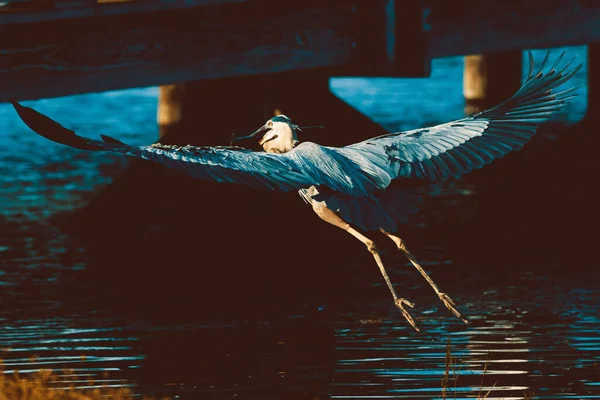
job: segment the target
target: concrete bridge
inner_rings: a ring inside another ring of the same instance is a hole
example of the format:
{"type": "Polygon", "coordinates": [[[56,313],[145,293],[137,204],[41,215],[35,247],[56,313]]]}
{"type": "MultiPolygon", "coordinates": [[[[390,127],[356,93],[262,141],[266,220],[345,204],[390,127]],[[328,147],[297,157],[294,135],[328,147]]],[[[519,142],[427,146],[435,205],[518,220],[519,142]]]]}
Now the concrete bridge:
{"type": "MultiPolygon", "coordinates": [[[[325,108],[333,115],[343,113],[350,126],[372,128],[370,121],[341,104],[329,93],[329,76],[377,76],[428,77],[431,58],[486,53],[466,58],[465,94],[474,105],[485,105],[511,94],[520,81],[521,50],[568,45],[590,44],[590,63],[598,63],[597,45],[592,44],[600,40],[600,8],[592,1],[549,0],[542,7],[537,0],[506,1],[376,0],[310,0],[285,2],[268,0],[139,0],[135,1],[91,0],[5,0],[0,7],[0,102],[12,98],[23,100],[136,87],[164,85],[159,120],[165,130],[182,122],[190,113],[186,111],[201,104],[204,115],[212,115],[215,107],[248,111],[239,116],[257,122],[277,110],[302,118],[309,113],[297,100],[311,98],[310,109],[325,108]],[[226,93],[230,94],[226,103],[213,100],[226,93]]],[[[310,119],[314,123],[328,124],[316,112],[310,119]]],[[[598,73],[596,68],[590,68],[590,76],[598,73]]],[[[590,90],[590,96],[598,96],[595,90],[590,90]]]]}

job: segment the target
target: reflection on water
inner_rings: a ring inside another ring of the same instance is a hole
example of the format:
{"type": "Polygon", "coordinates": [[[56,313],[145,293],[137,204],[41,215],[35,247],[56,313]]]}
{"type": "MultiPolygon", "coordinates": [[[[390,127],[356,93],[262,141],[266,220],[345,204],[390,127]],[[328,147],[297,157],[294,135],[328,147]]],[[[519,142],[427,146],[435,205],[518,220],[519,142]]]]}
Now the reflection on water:
{"type": "MultiPolygon", "coordinates": [[[[508,310],[471,318],[472,326],[464,331],[448,328],[443,321],[433,320],[427,324],[426,334],[416,337],[398,329],[392,318],[381,323],[361,327],[345,325],[337,330],[338,350],[348,355],[346,359],[339,359],[336,371],[343,382],[337,389],[334,397],[348,398],[358,395],[377,397],[387,392],[388,398],[414,398],[418,396],[440,396],[439,385],[445,372],[446,344],[439,337],[449,335],[454,366],[450,373],[451,389],[460,399],[481,388],[484,393],[491,390],[490,398],[522,398],[523,394],[534,391],[538,397],[561,394],[561,398],[582,398],[583,393],[596,399],[600,395],[589,388],[598,378],[597,362],[600,355],[600,336],[597,329],[598,320],[596,309],[599,298],[597,292],[587,305],[580,303],[578,310],[581,316],[575,319],[569,318],[567,312],[556,315],[543,304],[532,302],[519,305],[524,311],[508,310]],[[586,321],[593,321],[592,330],[587,326],[586,321]]],[[[471,309],[486,310],[486,303],[470,304],[471,309]]],[[[503,301],[500,296],[494,295],[485,302],[503,301]]],[[[577,293],[569,292],[575,297],[577,293]]]]}
{"type": "MultiPolygon", "coordinates": [[[[42,369],[52,369],[56,371],[58,382],[64,388],[68,388],[70,384],[80,388],[89,388],[91,381],[96,385],[116,387],[130,387],[134,385],[120,374],[121,369],[137,368],[143,356],[139,355],[135,347],[136,337],[123,337],[119,328],[73,328],[72,318],[46,318],[42,319],[18,320],[4,319],[0,332],[3,372],[8,375],[16,372],[27,374],[40,371],[42,369]]],[[[86,323],[78,319],[78,325],[82,326],[86,323]]]]}
{"type": "MultiPolygon", "coordinates": [[[[448,338],[452,357],[448,398],[471,398],[491,392],[487,398],[516,399],[534,391],[537,398],[600,398],[599,271],[593,253],[593,239],[582,233],[591,207],[590,180],[577,160],[585,158],[585,146],[557,140],[570,132],[550,131],[530,151],[458,181],[427,187],[428,198],[423,210],[406,231],[413,251],[441,288],[454,298],[471,323],[466,327],[448,312],[406,260],[389,247],[382,246],[386,263],[400,294],[418,304],[413,312],[423,331],[415,334],[393,307],[386,288],[367,254],[354,262],[338,261],[302,272],[280,269],[264,286],[244,279],[261,272],[262,261],[248,262],[249,276],[240,271],[218,273],[220,264],[209,264],[215,275],[193,274],[205,251],[197,241],[184,246],[193,256],[160,253],[158,245],[175,233],[163,220],[151,220],[141,234],[127,238],[134,216],[114,225],[115,241],[89,242],[61,227],[61,217],[85,206],[130,163],[114,155],[85,153],[50,143],[28,132],[7,105],[0,105],[3,128],[0,134],[0,288],[0,355],[5,373],[28,373],[51,367],[69,384],[133,387],[137,393],[186,398],[441,398],[441,382],[446,370],[448,338]],[[304,294],[296,302],[270,296],[267,288],[285,282],[304,294]],[[232,298],[236,309],[259,311],[243,318],[217,310],[223,301],[232,298]],[[252,300],[263,296],[273,308],[280,303],[284,313],[263,312],[252,300]],[[127,240],[118,250],[101,246],[127,240]],[[228,293],[225,278],[235,280],[232,293],[228,293]],[[318,297],[314,292],[331,289],[328,297],[318,297]],[[153,273],[162,286],[144,278],[153,273]],[[135,302],[139,307],[125,312],[125,305],[135,302]],[[119,254],[132,248],[133,256],[119,254]],[[249,286],[243,296],[237,290],[249,286]]],[[[432,80],[336,80],[331,86],[341,96],[392,130],[444,121],[461,113],[461,59],[436,60],[432,80]],[[411,93],[412,101],[396,93],[411,93]]],[[[37,101],[34,106],[87,135],[109,133],[126,142],[145,144],[155,139],[156,88],[37,101]],[[111,112],[127,105],[128,112],[111,112]]],[[[585,96],[581,96],[568,111],[571,121],[580,118],[585,109],[585,96]]]]}

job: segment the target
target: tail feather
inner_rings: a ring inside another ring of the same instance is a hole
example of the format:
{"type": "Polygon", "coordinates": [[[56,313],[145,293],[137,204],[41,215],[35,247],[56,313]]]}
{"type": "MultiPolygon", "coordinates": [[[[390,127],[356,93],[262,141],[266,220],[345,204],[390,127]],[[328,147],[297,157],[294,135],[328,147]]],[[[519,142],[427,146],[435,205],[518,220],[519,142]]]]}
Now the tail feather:
{"type": "Polygon", "coordinates": [[[86,150],[126,150],[129,146],[115,139],[106,136],[102,136],[104,141],[89,139],[79,136],[74,132],[64,127],[59,123],[29,107],[23,106],[14,100],[10,100],[19,116],[28,127],[41,136],[58,143],[79,149],[86,150]]]}

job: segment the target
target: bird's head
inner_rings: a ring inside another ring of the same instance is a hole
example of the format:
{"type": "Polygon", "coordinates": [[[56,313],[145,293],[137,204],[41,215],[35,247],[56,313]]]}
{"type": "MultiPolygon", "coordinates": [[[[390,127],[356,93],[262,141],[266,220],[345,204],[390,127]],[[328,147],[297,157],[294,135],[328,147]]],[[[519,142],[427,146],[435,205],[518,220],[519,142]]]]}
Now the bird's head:
{"type": "Polygon", "coordinates": [[[259,139],[259,143],[263,148],[265,152],[278,153],[284,153],[290,151],[299,144],[297,133],[303,129],[292,122],[290,118],[282,114],[273,117],[250,135],[242,137],[237,137],[232,140],[232,144],[236,141],[244,139],[255,138],[259,139]]]}
{"type": "Polygon", "coordinates": [[[284,153],[290,151],[299,143],[296,132],[300,129],[298,126],[292,123],[291,119],[284,115],[277,115],[268,120],[266,123],[250,135],[252,137],[261,136],[258,143],[262,146],[265,152],[280,153],[284,153]]]}

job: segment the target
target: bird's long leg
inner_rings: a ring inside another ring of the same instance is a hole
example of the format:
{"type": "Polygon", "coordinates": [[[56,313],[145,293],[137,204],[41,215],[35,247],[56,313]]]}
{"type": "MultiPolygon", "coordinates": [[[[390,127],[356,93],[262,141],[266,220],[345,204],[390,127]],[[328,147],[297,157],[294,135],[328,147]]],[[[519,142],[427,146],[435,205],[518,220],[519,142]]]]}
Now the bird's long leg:
{"type": "Polygon", "coordinates": [[[405,318],[415,330],[420,331],[411,315],[403,306],[406,305],[413,308],[415,304],[403,298],[398,297],[388,276],[378,251],[373,241],[362,234],[352,227],[337,214],[322,203],[317,203],[313,205],[313,209],[318,216],[323,220],[346,231],[363,243],[372,254],[389,289],[393,297],[395,304],[400,310],[405,318]]]}
{"type": "Polygon", "coordinates": [[[416,259],[408,249],[401,238],[386,231],[380,228],[380,231],[394,242],[399,250],[404,253],[412,264],[421,274],[434,290],[443,303],[452,313],[466,324],[469,322],[464,318],[462,316],[455,307],[455,302],[446,294],[440,291],[438,287],[425,271],[418,263],[416,259]]]}

